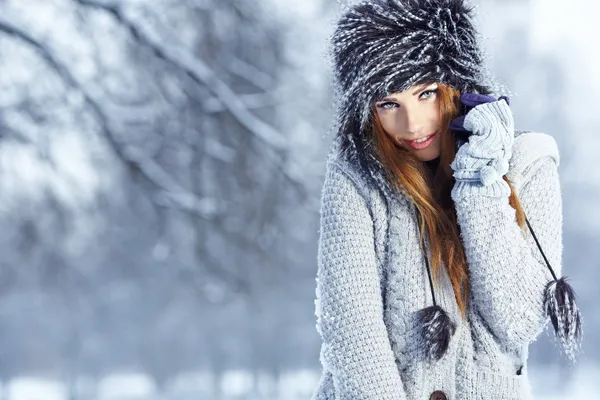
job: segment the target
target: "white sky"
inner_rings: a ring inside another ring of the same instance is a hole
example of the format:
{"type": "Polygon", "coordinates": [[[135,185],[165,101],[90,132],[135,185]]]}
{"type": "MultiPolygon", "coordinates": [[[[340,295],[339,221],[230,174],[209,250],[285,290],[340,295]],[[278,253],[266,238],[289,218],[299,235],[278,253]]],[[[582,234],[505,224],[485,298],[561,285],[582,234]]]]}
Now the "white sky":
{"type": "Polygon", "coordinates": [[[572,71],[580,71],[578,75],[589,77],[591,82],[582,82],[582,86],[586,86],[592,83],[596,87],[600,86],[600,75],[594,72],[600,68],[600,54],[598,42],[600,35],[598,31],[598,12],[600,12],[600,2],[589,0],[572,0],[567,2],[563,0],[532,0],[532,37],[535,47],[550,52],[556,49],[560,51],[558,55],[572,71]]]}

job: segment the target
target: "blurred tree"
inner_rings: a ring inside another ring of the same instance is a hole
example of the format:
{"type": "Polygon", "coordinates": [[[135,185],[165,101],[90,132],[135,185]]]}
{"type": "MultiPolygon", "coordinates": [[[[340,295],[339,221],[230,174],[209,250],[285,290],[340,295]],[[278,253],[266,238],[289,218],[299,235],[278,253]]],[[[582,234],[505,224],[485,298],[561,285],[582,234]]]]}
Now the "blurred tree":
{"type": "MultiPolygon", "coordinates": [[[[6,225],[0,283],[11,290],[3,292],[3,301],[26,290],[37,290],[41,299],[26,316],[52,326],[38,344],[55,350],[56,363],[26,365],[25,370],[60,368],[69,381],[77,372],[97,376],[120,366],[136,365],[147,370],[161,388],[178,370],[201,365],[220,372],[235,362],[249,368],[263,355],[247,356],[265,338],[247,335],[255,321],[248,317],[245,327],[235,322],[245,309],[235,303],[256,300],[290,276],[276,273],[281,269],[291,273],[304,259],[296,258],[313,236],[309,216],[314,214],[314,172],[297,163],[303,155],[291,155],[290,141],[305,134],[310,123],[307,110],[280,118],[288,104],[281,72],[292,69],[282,49],[286,28],[263,2],[243,0],[142,2],[95,0],[60,0],[35,4],[4,0],[0,6],[0,60],[3,72],[0,78],[0,151],[4,153],[2,213],[6,225]],[[240,356],[226,357],[227,348],[215,344],[225,338],[226,343],[238,343],[240,356]],[[224,337],[222,329],[234,329],[229,334],[224,337]]],[[[12,368],[0,365],[9,377],[12,368]]]]}

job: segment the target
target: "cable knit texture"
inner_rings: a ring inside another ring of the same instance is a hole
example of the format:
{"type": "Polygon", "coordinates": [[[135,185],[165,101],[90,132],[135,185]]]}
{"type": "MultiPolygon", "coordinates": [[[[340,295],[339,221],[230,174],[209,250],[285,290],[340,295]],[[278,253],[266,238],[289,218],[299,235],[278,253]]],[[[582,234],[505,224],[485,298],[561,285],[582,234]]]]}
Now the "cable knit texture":
{"type": "MultiPolygon", "coordinates": [[[[484,152],[475,145],[466,148],[454,166],[461,172],[455,186],[461,186],[453,194],[471,279],[469,308],[466,321],[461,317],[448,276],[444,272],[436,290],[436,299],[456,324],[457,329],[443,358],[435,363],[426,360],[415,317],[418,310],[433,304],[428,284],[424,255],[419,246],[416,210],[403,194],[390,195],[378,189],[368,175],[346,159],[335,141],[329,156],[322,193],[321,217],[315,309],[318,331],[322,339],[320,358],[323,369],[321,378],[312,400],[408,400],[427,399],[436,390],[442,390],[449,400],[528,400],[532,398],[528,381],[527,364],[529,346],[547,325],[542,306],[544,287],[551,277],[531,235],[516,224],[515,211],[508,203],[508,193],[503,188],[501,178],[484,185],[479,174],[482,168],[507,155],[507,176],[515,186],[524,209],[555,272],[560,276],[562,263],[562,203],[558,172],[559,156],[556,141],[545,133],[519,132],[508,138],[497,132],[488,131],[485,141],[494,144],[484,152]]],[[[485,108],[504,106],[499,102],[479,109],[473,116],[472,124],[479,124],[478,112],[485,119],[485,108]]]]}

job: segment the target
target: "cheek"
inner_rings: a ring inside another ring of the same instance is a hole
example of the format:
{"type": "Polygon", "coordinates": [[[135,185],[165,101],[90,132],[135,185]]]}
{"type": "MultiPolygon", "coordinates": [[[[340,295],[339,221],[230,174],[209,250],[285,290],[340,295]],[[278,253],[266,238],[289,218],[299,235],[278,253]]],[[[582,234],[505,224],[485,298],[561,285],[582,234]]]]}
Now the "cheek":
{"type": "Polygon", "coordinates": [[[432,119],[434,122],[436,127],[440,127],[441,125],[442,119],[439,106],[438,101],[436,101],[433,106],[431,110],[432,119]]]}
{"type": "Polygon", "coordinates": [[[441,119],[438,100],[429,103],[427,108],[426,111],[426,115],[428,119],[429,120],[433,123],[439,123],[441,119]]]}
{"type": "Polygon", "coordinates": [[[396,117],[391,113],[383,113],[379,115],[379,120],[382,127],[388,136],[393,138],[398,135],[402,133],[401,127],[399,125],[396,117]]]}

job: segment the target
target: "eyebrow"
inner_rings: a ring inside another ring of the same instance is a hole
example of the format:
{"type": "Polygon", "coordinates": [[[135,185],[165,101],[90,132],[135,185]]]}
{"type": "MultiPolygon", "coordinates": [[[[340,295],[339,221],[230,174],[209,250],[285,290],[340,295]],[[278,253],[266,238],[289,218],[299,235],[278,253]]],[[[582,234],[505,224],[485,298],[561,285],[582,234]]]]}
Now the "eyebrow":
{"type": "Polygon", "coordinates": [[[420,92],[424,91],[428,88],[434,84],[435,83],[429,83],[431,84],[424,85],[419,89],[418,89],[411,94],[415,95],[418,94],[420,92]]]}
{"type": "MultiPolygon", "coordinates": [[[[415,90],[412,94],[413,96],[418,94],[418,93],[423,91],[427,88],[433,85],[435,83],[433,83],[426,85],[422,85],[419,89],[415,90]]],[[[376,102],[378,103],[386,101],[397,101],[393,98],[389,97],[386,97],[376,102]]],[[[433,90],[434,88],[430,89],[433,90]]]]}

